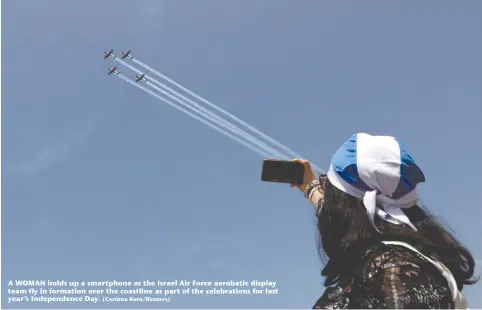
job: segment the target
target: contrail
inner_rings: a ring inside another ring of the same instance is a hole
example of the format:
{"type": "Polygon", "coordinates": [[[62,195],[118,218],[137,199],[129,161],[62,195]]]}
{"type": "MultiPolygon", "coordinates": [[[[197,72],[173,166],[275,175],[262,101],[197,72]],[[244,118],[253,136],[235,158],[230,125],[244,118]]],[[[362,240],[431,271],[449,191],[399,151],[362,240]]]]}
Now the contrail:
{"type": "Polygon", "coordinates": [[[168,104],[182,112],[186,113],[186,114],[212,128],[217,131],[234,139],[239,143],[264,157],[269,158],[270,155],[258,149],[235,136],[228,133],[215,126],[204,119],[196,115],[181,107],[167,99],[162,97],[154,92],[132,81],[119,73],[118,77],[138,88],[144,91],[162,101],[168,104]]]}
{"type": "Polygon", "coordinates": [[[186,97],[176,92],[176,91],[162,83],[150,77],[149,79],[146,79],[146,83],[153,88],[164,94],[169,96],[174,99],[181,104],[185,104],[187,102],[194,106],[196,111],[203,114],[212,121],[218,123],[222,123],[225,125],[222,127],[229,127],[227,129],[242,136],[253,143],[259,146],[271,151],[273,155],[277,156],[281,159],[291,159],[287,155],[277,150],[255,137],[238,127],[227,121],[221,117],[208,110],[197,103],[186,97]],[[169,94],[165,91],[159,88],[152,84],[152,83],[156,84],[161,87],[172,93],[172,95],[169,94]],[[172,96],[173,95],[180,98],[173,98],[172,96]],[[184,103],[181,101],[184,100],[184,103]],[[181,98],[182,100],[178,99],[181,98]],[[198,111],[201,110],[202,112],[198,111]]]}
{"type": "MultiPolygon", "coordinates": [[[[277,141],[267,136],[253,127],[247,124],[233,115],[194,93],[188,89],[177,83],[165,76],[143,63],[135,59],[131,59],[146,69],[151,71],[161,77],[165,79],[173,84],[189,93],[196,98],[204,102],[219,111],[227,115],[231,118],[239,122],[249,128],[253,131],[264,137],[269,141],[278,146],[292,155],[292,156],[302,158],[302,156],[294,152],[277,141]]],[[[245,132],[245,133],[241,135],[248,135],[252,138],[266,145],[266,143],[264,143],[243,130],[235,126],[228,121],[214,114],[214,117],[224,122],[228,125],[245,132]]],[[[160,85],[164,88],[168,89],[176,95],[181,97],[186,98],[170,88],[164,84],[150,77],[147,74],[144,76],[148,77],[153,81],[160,85]]],[[[136,68],[127,64],[123,61],[116,58],[115,60],[122,64],[128,68],[140,74],[143,73],[136,68]]],[[[325,171],[312,163],[313,170],[319,174],[324,174],[325,171]]],[[[282,156],[282,158],[292,158],[289,156],[282,156]]],[[[214,113],[207,111],[211,116],[214,113]]],[[[192,100],[187,100],[192,103],[192,100]]],[[[199,106],[199,105],[194,103],[194,105],[199,106]]]]}
{"type": "Polygon", "coordinates": [[[232,128],[225,124],[207,115],[200,110],[193,107],[189,105],[165,91],[156,86],[152,83],[150,81],[146,81],[146,84],[172,99],[175,100],[185,107],[191,110],[196,112],[202,116],[204,116],[212,122],[217,124],[222,127],[236,134],[236,133],[241,135],[247,139],[250,142],[267,151],[271,152],[271,156],[272,155],[276,157],[278,156],[285,159],[287,158],[287,156],[262,142],[249,135],[242,131],[240,132],[236,131],[236,129],[232,128]]]}
{"type": "MultiPolygon", "coordinates": [[[[133,62],[143,67],[149,71],[164,79],[174,85],[186,92],[195,98],[199,100],[220,112],[224,114],[233,120],[244,126],[249,129],[253,132],[261,136],[272,143],[290,154],[295,158],[304,158],[279,142],[260,131],[228,112],[211,102],[203,98],[192,91],[176,82],[152,68],[136,58],[132,58],[133,62]]],[[[324,170],[318,167],[312,163],[312,167],[316,170],[321,173],[325,173],[324,170]]],[[[125,61],[121,63],[125,65],[125,61]]],[[[133,67],[129,66],[131,69],[133,67]]]]}
{"type": "MultiPolygon", "coordinates": [[[[146,84],[179,103],[189,109],[196,112],[200,115],[234,133],[240,135],[250,142],[271,153],[271,156],[280,158],[281,159],[290,159],[288,156],[270,146],[229,122],[184,96],[160,82],[150,77],[148,80],[146,77],[146,84]],[[172,93],[172,94],[162,89],[149,82],[153,82],[166,89],[172,93]],[[195,106],[194,108],[182,100],[183,99],[195,106]],[[182,99],[176,98],[176,96],[181,98],[182,99]]],[[[142,74],[138,69],[128,64],[121,60],[117,61],[137,73],[142,74]]]]}

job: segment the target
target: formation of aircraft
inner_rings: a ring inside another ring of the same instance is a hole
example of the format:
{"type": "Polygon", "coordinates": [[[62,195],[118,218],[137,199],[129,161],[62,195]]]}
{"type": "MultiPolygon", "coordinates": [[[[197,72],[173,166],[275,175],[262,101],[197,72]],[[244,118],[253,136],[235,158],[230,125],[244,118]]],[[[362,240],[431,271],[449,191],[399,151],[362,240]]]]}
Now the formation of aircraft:
{"type": "Polygon", "coordinates": [[[136,75],[136,82],[138,82],[142,80],[146,82],[147,82],[147,79],[143,76],[145,76],[145,73],[141,75],[139,76],[140,75],[136,75]]]}
{"type": "Polygon", "coordinates": [[[121,51],[122,56],[121,59],[125,59],[127,56],[129,59],[133,59],[133,56],[130,55],[131,50],[128,50],[126,53],[122,52],[121,51]]]}
{"type": "Polygon", "coordinates": [[[117,71],[117,67],[116,66],[114,67],[111,69],[112,68],[108,68],[109,72],[108,75],[114,74],[119,75],[120,73],[121,72],[117,71]]]}
{"type": "MultiPolygon", "coordinates": [[[[114,50],[115,49],[112,49],[108,51],[104,51],[104,59],[110,58],[114,59],[117,57],[113,54],[114,50]]],[[[131,54],[130,56],[131,50],[126,51],[128,52],[121,52],[122,56],[119,58],[124,59],[126,58],[133,59],[133,57],[131,54]]],[[[120,73],[121,72],[117,71],[117,66],[116,66],[112,68],[108,68],[109,72],[108,75],[115,74],[115,75],[119,75],[120,73]]],[[[145,77],[145,73],[141,75],[136,75],[136,82],[138,82],[142,80],[146,82],[148,81],[145,77]]]]}
{"type": "Polygon", "coordinates": [[[105,59],[109,57],[113,58],[113,59],[117,57],[114,55],[113,56],[114,49],[109,50],[111,51],[105,52],[103,53],[105,54],[104,59],[105,59]]]}

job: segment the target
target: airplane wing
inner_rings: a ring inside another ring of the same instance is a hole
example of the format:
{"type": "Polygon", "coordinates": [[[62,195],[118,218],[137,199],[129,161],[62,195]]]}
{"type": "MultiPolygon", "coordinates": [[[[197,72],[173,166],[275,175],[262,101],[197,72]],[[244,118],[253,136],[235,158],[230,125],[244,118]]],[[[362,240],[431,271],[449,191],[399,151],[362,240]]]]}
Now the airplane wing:
{"type": "Polygon", "coordinates": [[[114,50],[112,48],[110,51],[106,52],[104,52],[105,54],[104,58],[108,58],[108,57],[112,56],[112,54],[114,50]]]}
{"type": "Polygon", "coordinates": [[[128,58],[132,59],[132,58],[131,54],[130,56],[131,50],[126,51],[128,52],[122,52],[122,59],[128,58]]]}

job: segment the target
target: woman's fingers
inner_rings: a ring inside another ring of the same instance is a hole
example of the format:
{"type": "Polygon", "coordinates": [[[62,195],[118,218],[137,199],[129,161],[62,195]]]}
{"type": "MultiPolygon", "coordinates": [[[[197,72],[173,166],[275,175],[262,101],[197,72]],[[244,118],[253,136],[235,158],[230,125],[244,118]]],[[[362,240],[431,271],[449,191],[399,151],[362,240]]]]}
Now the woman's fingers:
{"type": "Polygon", "coordinates": [[[291,161],[303,164],[304,168],[305,168],[303,184],[299,185],[291,185],[291,187],[296,187],[302,191],[303,192],[308,184],[316,178],[316,177],[313,172],[309,161],[302,159],[296,158],[291,161]]]}

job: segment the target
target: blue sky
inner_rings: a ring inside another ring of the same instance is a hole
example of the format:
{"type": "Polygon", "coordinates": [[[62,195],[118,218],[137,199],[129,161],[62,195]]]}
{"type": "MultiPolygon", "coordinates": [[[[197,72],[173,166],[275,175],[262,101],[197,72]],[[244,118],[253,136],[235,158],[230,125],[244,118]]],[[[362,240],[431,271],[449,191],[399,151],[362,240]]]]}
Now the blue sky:
{"type": "MultiPolygon", "coordinates": [[[[393,135],[404,141],[426,174],[427,183],[420,187],[426,206],[445,221],[478,259],[482,259],[480,240],[480,183],[482,146],[476,132],[481,132],[482,66],[482,1],[363,1],[188,1],[119,1],[3,0],[2,5],[2,254],[2,294],[9,279],[120,280],[276,280],[281,294],[270,296],[181,296],[160,307],[181,308],[310,308],[322,292],[321,263],[317,256],[313,209],[298,192],[285,185],[261,183],[260,176],[262,157],[113,76],[107,76],[107,67],[115,63],[102,59],[104,49],[115,48],[117,53],[131,48],[135,56],[327,169],[331,155],[353,132],[393,135]]],[[[465,289],[471,308],[482,308],[481,284],[465,289]]],[[[133,76],[126,68],[120,68],[126,75],[133,76]]]]}

